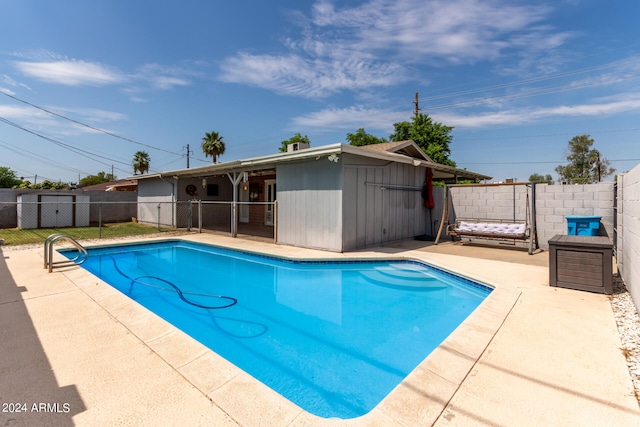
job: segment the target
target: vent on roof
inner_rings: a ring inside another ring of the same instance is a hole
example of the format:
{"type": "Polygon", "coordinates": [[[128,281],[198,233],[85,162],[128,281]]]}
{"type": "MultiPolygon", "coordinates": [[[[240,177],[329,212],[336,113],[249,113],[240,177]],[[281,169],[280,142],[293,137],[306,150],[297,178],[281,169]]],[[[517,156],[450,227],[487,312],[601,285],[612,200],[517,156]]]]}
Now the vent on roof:
{"type": "Polygon", "coordinates": [[[287,152],[292,152],[310,148],[310,144],[309,143],[295,142],[297,143],[292,143],[287,146],[287,152]]]}

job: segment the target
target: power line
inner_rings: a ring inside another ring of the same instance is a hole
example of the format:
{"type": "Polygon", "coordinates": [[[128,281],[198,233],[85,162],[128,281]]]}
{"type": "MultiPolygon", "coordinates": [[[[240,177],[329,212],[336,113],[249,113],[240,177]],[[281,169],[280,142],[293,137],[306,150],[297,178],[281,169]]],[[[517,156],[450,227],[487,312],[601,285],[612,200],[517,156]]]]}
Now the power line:
{"type": "Polygon", "coordinates": [[[572,76],[614,67],[619,67],[627,63],[632,63],[636,60],[628,59],[630,60],[616,61],[610,63],[592,67],[555,74],[547,76],[528,79],[507,83],[466,90],[440,95],[434,95],[423,99],[428,101],[456,96],[468,95],[485,91],[497,89],[505,89],[526,84],[537,83],[544,81],[552,80],[560,78],[572,76]]]}
{"type": "MultiPolygon", "coordinates": [[[[567,133],[542,134],[532,135],[520,135],[483,137],[481,138],[456,137],[456,142],[464,141],[479,140],[486,140],[509,139],[520,139],[535,138],[548,137],[561,136],[574,135],[574,137],[576,132],[572,133],[567,132],[567,133]]],[[[591,134],[608,133],[633,132],[640,132],[640,128],[632,128],[630,129],[599,130],[592,131],[582,132],[582,134],[593,135],[591,134]]]]}
{"type": "Polygon", "coordinates": [[[108,131],[89,125],[55,112],[36,105],[25,100],[18,98],[3,91],[0,92],[4,95],[17,101],[25,104],[55,116],[82,126],[101,133],[123,140],[129,142],[150,148],[156,150],[161,151],[172,154],[182,157],[184,155],[181,153],[173,152],[168,150],[133,140],[108,131]]]}
{"type": "MultiPolygon", "coordinates": [[[[563,164],[570,163],[566,160],[562,160],[558,161],[517,161],[495,162],[459,162],[465,165],[505,165],[528,164],[563,164]]],[[[621,162],[636,161],[640,161],[640,159],[606,159],[610,162],[621,162]]]]}
{"type": "MultiPolygon", "coordinates": [[[[91,152],[77,148],[48,137],[26,128],[20,125],[5,118],[0,117],[0,122],[4,123],[17,128],[54,144],[87,158],[107,166],[112,166],[112,164],[103,162],[90,156],[94,156],[115,162],[127,165],[129,164],[103,156],[91,153],[91,152]]],[[[128,173],[129,171],[117,168],[123,172],[128,173]]]]}
{"type": "Polygon", "coordinates": [[[81,173],[86,175],[90,175],[84,171],[47,159],[40,156],[36,154],[23,149],[19,150],[5,144],[0,141],[0,145],[6,149],[28,158],[34,160],[57,167],[76,173],[81,173]]]}

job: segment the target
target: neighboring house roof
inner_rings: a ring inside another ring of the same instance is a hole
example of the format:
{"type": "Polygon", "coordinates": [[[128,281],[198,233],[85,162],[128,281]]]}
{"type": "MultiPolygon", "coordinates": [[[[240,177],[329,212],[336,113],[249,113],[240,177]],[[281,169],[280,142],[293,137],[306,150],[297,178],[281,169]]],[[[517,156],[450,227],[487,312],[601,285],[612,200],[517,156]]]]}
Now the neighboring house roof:
{"type": "Polygon", "coordinates": [[[408,157],[422,158],[427,161],[432,162],[434,161],[412,140],[408,140],[404,141],[400,141],[390,142],[361,146],[361,148],[377,151],[394,153],[407,155],[408,157]]]}
{"type": "Polygon", "coordinates": [[[433,169],[435,179],[462,179],[485,180],[493,177],[433,162],[414,142],[410,140],[357,147],[340,143],[316,147],[290,152],[278,153],[270,155],[219,163],[195,168],[175,170],[158,173],[131,176],[127,179],[137,180],[154,178],[191,177],[198,177],[223,174],[231,172],[254,171],[276,168],[276,164],[313,158],[318,159],[326,156],[348,154],[426,167],[433,169]]]}
{"type": "Polygon", "coordinates": [[[125,179],[119,180],[111,181],[86,187],[82,187],[83,191],[135,191],[137,187],[137,181],[132,179],[125,179]]]}

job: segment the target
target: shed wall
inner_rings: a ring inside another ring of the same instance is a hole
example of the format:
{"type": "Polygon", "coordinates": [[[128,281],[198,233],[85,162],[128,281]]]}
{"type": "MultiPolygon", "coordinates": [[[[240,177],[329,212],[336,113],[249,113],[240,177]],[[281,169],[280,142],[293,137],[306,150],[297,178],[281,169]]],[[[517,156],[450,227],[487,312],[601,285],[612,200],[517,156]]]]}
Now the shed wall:
{"type": "Polygon", "coordinates": [[[425,234],[426,226],[429,210],[424,207],[420,191],[424,182],[426,169],[399,163],[377,162],[369,159],[368,164],[362,164],[349,156],[345,156],[344,174],[343,213],[344,233],[343,250],[352,250],[425,234]]]}
{"type": "Polygon", "coordinates": [[[337,163],[327,161],[326,156],[320,159],[297,163],[278,164],[276,172],[277,225],[277,243],[341,252],[342,246],[342,159],[337,163]]]}
{"type": "Polygon", "coordinates": [[[174,227],[175,223],[175,211],[174,196],[176,188],[174,179],[144,179],[138,181],[138,196],[137,219],[139,223],[174,227]]]}

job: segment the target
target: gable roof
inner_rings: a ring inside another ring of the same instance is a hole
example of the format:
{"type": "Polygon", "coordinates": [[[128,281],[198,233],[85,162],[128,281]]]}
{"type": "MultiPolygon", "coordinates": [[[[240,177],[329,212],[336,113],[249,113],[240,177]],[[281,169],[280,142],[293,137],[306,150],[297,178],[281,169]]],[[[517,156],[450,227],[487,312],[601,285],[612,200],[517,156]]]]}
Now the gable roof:
{"type": "Polygon", "coordinates": [[[429,162],[434,162],[413,140],[406,140],[404,141],[397,141],[361,146],[361,148],[376,151],[403,154],[410,157],[421,158],[429,162]]]}

